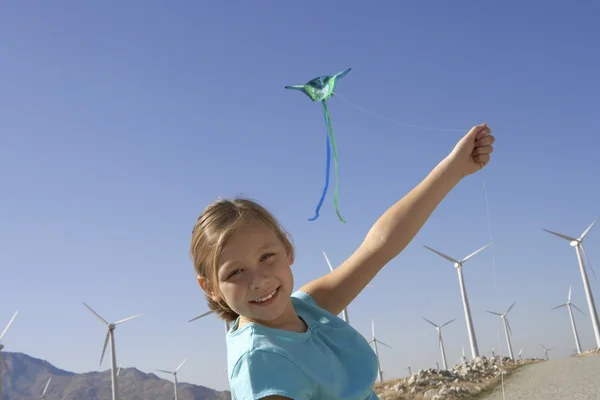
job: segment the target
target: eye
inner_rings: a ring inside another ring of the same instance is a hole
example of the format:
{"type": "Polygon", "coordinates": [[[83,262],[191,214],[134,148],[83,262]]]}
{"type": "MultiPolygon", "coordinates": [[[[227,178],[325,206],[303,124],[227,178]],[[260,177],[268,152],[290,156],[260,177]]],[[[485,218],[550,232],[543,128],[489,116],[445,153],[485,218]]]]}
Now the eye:
{"type": "Polygon", "coordinates": [[[227,279],[231,278],[233,276],[238,274],[242,272],[242,270],[241,269],[237,269],[228,274],[227,279]]]}
{"type": "Polygon", "coordinates": [[[266,253],[261,256],[260,261],[261,262],[275,255],[274,253],[266,253]]]}

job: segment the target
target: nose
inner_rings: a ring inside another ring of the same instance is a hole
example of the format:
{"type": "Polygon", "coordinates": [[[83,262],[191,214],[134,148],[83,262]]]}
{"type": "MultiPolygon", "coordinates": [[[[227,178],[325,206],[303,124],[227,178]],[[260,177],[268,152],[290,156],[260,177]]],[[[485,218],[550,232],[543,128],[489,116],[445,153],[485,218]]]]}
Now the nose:
{"type": "Polygon", "coordinates": [[[252,279],[250,283],[250,286],[251,290],[259,290],[267,286],[270,281],[270,277],[267,272],[263,270],[261,271],[257,271],[253,274],[252,279]]]}

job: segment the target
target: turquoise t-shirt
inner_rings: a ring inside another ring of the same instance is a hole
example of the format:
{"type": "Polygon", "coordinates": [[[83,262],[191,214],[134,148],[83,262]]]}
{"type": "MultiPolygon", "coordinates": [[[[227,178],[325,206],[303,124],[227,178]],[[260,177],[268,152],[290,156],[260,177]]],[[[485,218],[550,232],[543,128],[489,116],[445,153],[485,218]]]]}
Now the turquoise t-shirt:
{"type": "Polygon", "coordinates": [[[295,292],[292,296],[292,302],[297,313],[308,326],[307,331],[302,333],[288,331],[266,327],[253,323],[247,324],[238,329],[239,319],[233,325],[227,336],[228,373],[233,400],[253,400],[272,395],[278,395],[297,400],[374,400],[379,399],[372,388],[377,375],[377,358],[371,347],[362,335],[341,319],[318,306],[311,296],[303,292],[295,292]]]}

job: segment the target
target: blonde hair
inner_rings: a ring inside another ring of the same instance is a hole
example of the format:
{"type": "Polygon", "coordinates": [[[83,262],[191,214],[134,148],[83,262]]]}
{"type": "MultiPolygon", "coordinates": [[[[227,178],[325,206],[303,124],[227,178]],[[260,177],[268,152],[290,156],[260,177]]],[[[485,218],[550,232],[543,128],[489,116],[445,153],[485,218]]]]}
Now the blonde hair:
{"type": "MultiPolygon", "coordinates": [[[[218,289],[217,261],[228,240],[243,226],[250,222],[259,222],[274,230],[278,238],[283,244],[288,255],[294,259],[294,247],[288,234],[273,215],[265,208],[256,202],[245,198],[235,198],[230,200],[224,199],[219,199],[206,207],[198,218],[193,228],[190,252],[196,274],[208,281],[212,292],[217,293],[218,289]]],[[[222,298],[217,302],[211,297],[211,293],[206,292],[205,295],[209,308],[217,314],[221,319],[231,322],[236,320],[238,315],[235,311],[231,310],[222,298]]]]}

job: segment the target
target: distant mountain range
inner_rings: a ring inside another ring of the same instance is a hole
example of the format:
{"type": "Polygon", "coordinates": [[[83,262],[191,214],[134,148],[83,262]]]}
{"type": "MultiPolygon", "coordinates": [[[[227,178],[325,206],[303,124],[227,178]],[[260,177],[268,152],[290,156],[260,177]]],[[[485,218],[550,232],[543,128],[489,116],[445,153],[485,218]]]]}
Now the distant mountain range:
{"type": "MultiPolygon", "coordinates": [[[[44,360],[34,358],[22,353],[2,352],[3,357],[7,362],[9,370],[2,373],[3,393],[3,400],[32,400],[39,399],[48,379],[52,378],[46,393],[46,400],[108,400],[112,398],[110,370],[102,372],[75,373],[59,369],[44,360]]],[[[173,383],[154,374],[149,374],[142,372],[135,368],[122,368],[118,375],[119,400],[173,400],[173,383]]],[[[185,383],[178,383],[178,400],[231,400],[230,391],[218,391],[206,387],[185,383]]]]}

